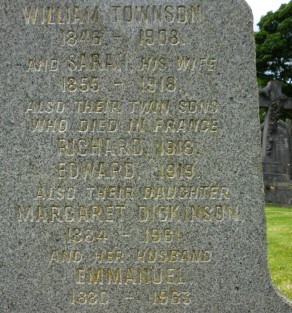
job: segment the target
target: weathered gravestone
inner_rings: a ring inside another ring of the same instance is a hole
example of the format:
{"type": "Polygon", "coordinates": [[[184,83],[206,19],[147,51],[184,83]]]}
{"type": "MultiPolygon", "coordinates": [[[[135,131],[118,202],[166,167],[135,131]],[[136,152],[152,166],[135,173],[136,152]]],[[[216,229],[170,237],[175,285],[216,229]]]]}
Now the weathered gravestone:
{"type": "Polygon", "coordinates": [[[280,119],[282,113],[286,113],[286,115],[292,118],[292,99],[282,94],[282,83],[279,81],[271,81],[266,87],[261,89],[259,93],[259,105],[263,108],[267,108],[267,112],[265,117],[265,121],[262,125],[262,149],[263,169],[265,189],[265,198],[266,202],[280,203],[285,204],[292,204],[292,143],[291,120],[287,119],[284,121],[280,119]]]}
{"type": "Polygon", "coordinates": [[[0,311],[22,313],[81,312],[174,312],[292,312],[288,300],[280,299],[270,281],[267,260],[260,150],[260,135],[251,11],[243,0],[169,1],[62,1],[2,0],[0,5],[1,53],[1,252],[1,292],[0,311]]]}

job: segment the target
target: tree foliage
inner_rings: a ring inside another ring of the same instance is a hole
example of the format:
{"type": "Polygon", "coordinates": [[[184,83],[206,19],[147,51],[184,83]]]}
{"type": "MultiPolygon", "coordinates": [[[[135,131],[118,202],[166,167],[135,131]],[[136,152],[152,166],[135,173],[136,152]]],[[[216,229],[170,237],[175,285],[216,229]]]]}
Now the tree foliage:
{"type": "Polygon", "coordinates": [[[292,96],[292,0],[289,3],[281,5],[279,9],[275,12],[269,12],[264,16],[261,19],[258,25],[259,27],[259,31],[255,33],[256,48],[257,56],[257,73],[259,85],[262,87],[266,85],[270,80],[278,79],[284,82],[283,93],[288,96],[292,96]]]}

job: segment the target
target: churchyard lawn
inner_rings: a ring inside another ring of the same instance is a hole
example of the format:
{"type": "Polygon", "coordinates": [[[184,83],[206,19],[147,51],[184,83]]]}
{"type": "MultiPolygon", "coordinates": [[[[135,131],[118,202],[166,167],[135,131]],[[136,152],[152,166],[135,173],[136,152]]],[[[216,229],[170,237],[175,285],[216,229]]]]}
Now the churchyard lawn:
{"type": "Polygon", "coordinates": [[[268,259],[272,280],[287,297],[292,300],[292,207],[288,207],[273,205],[266,205],[267,230],[268,244],[268,259]]]}

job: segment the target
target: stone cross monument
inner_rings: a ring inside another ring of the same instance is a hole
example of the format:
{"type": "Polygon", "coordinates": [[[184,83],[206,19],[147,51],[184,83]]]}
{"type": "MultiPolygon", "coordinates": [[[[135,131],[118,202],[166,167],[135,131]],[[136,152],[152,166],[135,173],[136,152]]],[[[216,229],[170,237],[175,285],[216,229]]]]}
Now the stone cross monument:
{"type": "Polygon", "coordinates": [[[292,117],[292,99],[282,94],[282,86],[280,81],[271,81],[268,86],[260,90],[259,101],[260,107],[267,108],[267,111],[264,122],[262,126],[262,150],[263,166],[265,189],[266,201],[270,202],[286,204],[292,204],[292,143],[291,120],[287,118],[286,123],[280,119],[281,113],[285,112],[287,115],[292,117]]]}

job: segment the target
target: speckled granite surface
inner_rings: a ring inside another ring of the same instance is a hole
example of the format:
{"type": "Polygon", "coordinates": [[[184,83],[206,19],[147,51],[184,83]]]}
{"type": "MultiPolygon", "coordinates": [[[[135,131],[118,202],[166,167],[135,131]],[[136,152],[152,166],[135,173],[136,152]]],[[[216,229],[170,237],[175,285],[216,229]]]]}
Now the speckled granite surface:
{"type": "Polygon", "coordinates": [[[210,313],[259,312],[281,313],[292,312],[290,303],[276,294],[268,274],[261,166],[255,59],[251,12],[244,1],[235,0],[173,1],[68,1],[2,0],[0,4],[1,67],[0,88],[1,220],[1,250],[0,311],[4,313],[57,313],[126,312],[179,313],[183,312],[210,313]]]}

